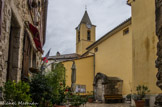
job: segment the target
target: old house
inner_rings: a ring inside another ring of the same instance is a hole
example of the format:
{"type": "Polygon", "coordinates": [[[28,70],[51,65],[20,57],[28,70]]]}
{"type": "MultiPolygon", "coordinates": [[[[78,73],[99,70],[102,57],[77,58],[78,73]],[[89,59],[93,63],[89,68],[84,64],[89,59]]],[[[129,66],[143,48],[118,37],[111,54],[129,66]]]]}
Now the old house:
{"type": "Polygon", "coordinates": [[[40,67],[41,55],[42,57],[43,52],[42,48],[45,43],[46,33],[46,26],[47,14],[48,0],[0,0],[0,86],[2,86],[5,81],[9,80],[13,80],[17,81],[22,80],[28,80],[30,75],[29,68],[34,68],[36,69],[40,67]]]}

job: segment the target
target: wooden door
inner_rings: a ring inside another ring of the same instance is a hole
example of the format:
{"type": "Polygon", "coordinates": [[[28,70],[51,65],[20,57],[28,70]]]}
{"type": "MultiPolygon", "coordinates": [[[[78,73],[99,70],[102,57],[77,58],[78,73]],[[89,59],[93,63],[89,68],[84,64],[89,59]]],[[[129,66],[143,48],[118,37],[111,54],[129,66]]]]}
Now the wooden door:
{"type": "Polygon", "coordinates": [[[28,74],[30,65],[31,51],[31,47],[29,38],[27,32],[25,32],[24,37],[24,42],[23,55],[23,69],[22,76],[26,78],[28,77],[28,74]]]}

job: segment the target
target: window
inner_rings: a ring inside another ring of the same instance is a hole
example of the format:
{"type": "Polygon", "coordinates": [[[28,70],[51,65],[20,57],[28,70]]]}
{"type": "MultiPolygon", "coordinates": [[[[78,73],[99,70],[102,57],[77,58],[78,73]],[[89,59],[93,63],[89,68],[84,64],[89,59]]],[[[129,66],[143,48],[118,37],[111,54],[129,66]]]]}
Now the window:
{"type": "Polygon", "coordinates": [[[86,93],[86,85],[76,85],[75,92],[78,93],[86,93]]]}
{"type": "Polygon", "coordinates": [[[98,51],[98,47],[97,46],[94,50],[94,52],[97,52],[98,51]]]}
{"type": "Polygon", "coordinates": [[[32,63],[32,67],[36,68],[36,54],[33,50],[33,58],[32,63]]]}
{"type": "Polygon", "coordinates": [[[78,43],[80,40],[80,31],[78,31],[78,43]]]}
{"type": "Polygon", "coordinates": [[[91,33],[88,29],[87,34],[87,40],[90,41],[91,39],[91,33]]]}
{"type": "Polygon", "coordinates": [[[129,33],[129,28],[127,28],[123,30],[123,35],[125,35],[129,33]]]}

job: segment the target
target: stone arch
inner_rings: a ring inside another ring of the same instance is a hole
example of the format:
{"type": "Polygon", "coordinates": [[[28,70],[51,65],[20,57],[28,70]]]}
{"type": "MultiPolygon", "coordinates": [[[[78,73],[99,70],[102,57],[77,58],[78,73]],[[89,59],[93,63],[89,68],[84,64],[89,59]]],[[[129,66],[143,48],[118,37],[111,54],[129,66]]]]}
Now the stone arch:
{"type": "Polygon", "coordinates": [[[100,102],[105,102],[105,100],[104,96],[107,95],[121,95],[122,93],[122,88],[123,80],[122,80],[117,77],[109,77],[106,75],[102,73],[97,73],[94,79],[93,86],[94,84],[94,92],[95,100],[102,101],[100,102]]]}

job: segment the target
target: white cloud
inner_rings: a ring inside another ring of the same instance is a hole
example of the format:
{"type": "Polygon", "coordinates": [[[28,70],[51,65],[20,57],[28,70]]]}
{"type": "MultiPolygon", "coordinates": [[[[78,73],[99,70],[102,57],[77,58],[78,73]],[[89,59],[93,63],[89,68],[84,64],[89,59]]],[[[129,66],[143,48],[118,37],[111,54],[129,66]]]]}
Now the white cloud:
{"type": "Polygon", "coordinates": [[[75,53],[75,42],[76,38],[75,31],[75,27],[77,27],[81,20],[85,11],[85,5],[87,5],[87,8],[89,16],[91,20],[92,24],[96,25],[96,38],[98,39],[115,27],[131,16],[131,7],[126,4],[126,0],[49,0],[48,13],[47,23],[46,42],[44,47],[45,53],[45,55],[49,48],[52,48],[50,56],[51,55],[55,55],[58,50],[62,54],[71,53],[75,53]]]}

